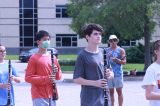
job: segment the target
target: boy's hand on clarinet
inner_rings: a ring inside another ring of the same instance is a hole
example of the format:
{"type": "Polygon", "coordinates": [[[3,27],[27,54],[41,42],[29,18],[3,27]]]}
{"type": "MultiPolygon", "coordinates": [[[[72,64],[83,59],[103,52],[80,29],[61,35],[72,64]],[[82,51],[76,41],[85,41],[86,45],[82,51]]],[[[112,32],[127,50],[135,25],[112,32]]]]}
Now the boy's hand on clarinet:
{"type": "Polygon", "coordinates": [[[54,71],[57,72],[58,72],[58,67],[54,66],[54,71]]]}
{"type": "Polygon", "coordinates": [[[107,80],[105,79],[99,79],[101,80],[97,80],[94,85],[97,87],[105,89],[107,85],[107,80]]]}
{"type": "MultiPolygon", "coordinates": [[[[49,76],[50,79],[53,83],[56,79],[56,72],[58,72],[58,67],[55,66],[54,69],[55,74],[54,72],[53,74],[49,76]]],[[[53,70],[52,71],[53,73],[53,70]]]]}
{"type": "Polygon", "coordinates": [[[54,75],[50,75],[49,77],[52,82],[55,82],[56,78],[55,77],[55,73],[54,75]]]}
{"type": "Polygon", "coordinates": [[[56,66],[54,66],[54,72],[55,72],[54,74],[52,69],[52,72],[53,74],[49,76],[49,77],[51,81],[55,81],[56,79],[56,74],[58,71],[58,67],[56,66]]]}

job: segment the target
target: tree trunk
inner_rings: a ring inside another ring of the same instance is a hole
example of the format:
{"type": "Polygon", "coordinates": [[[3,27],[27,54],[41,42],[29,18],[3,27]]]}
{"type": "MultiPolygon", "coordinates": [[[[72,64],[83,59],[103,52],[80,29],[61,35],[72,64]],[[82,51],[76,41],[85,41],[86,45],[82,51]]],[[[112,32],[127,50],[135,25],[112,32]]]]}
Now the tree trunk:
{"type": "Polygon", "coordinates": [[[146,71],[146,70],[151,63],[151,59],[150,48],[150,35],[151,37],[149,26],[149,19],[147,15],[145,15],[145,19],[144,32],[144,39],[145,43],[144,41],[145,46],[144,50],[145,48],[145,54],[144,52],[145,56],[145,60],[144,58],[145,61],[144,66],[144,71],[146,71]]]}

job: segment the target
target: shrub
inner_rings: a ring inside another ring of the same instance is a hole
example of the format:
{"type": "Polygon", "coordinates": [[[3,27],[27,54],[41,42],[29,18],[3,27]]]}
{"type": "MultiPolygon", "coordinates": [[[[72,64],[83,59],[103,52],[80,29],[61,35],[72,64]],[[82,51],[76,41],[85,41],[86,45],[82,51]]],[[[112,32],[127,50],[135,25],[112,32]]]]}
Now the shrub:
{"type": "Polygon", "coordinates": [[[139,46],[130,47],[130,48],[126,50],[127,62],[128,63],[144,63],[144,46],[141,44],[137,45],[139,46]]]}
{"type": "Polygon", "coordinates": [[[69,60],[71,59],[64,60],[60,59],[59,62],[60,65],[63,66],[74,66],[75,64],[75,60],[69,60]]]}

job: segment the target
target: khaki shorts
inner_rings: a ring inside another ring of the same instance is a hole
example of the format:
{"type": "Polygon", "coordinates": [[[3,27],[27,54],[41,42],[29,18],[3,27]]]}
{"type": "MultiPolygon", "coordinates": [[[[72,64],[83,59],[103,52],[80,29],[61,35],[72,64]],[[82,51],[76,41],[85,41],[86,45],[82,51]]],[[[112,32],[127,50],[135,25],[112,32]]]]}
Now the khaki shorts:
{"type": "Polygon", "coordinates": [[[109,79],[108,82],[108,87],[111,88],[123,88],[123,77],[114,77],[113,79],[109,79]]]}

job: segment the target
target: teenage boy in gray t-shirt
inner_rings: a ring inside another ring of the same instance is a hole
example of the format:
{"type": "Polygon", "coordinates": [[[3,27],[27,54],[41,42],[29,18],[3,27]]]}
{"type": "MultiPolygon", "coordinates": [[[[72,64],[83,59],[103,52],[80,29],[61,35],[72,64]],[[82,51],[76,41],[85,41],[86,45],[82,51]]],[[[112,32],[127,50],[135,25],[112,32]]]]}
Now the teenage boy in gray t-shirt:
{"type": "MultiPolygon", "coordinates": [[[[107,82],[106,79],[102,79],[104,78],[104,73],[103,54],[103,50],[98,47],[98,43],[99,45],[101,42],[102,37],[101,37],[103,30],[101,26],[97,24],[92,23],[87,25],[83,27],[83,33],[86,39],[88,44],[86,48],[80,52],[76,62],[73,78],[75,83],[81,84],[82,85],[81,90],[81,106],[104,106],[104,91],[103,91],[106,87],[107,82]]],[[[107,70],[105,74],[105,76],[109,78],[113,77],[113,72],[109,70],[107,70]]]]}

